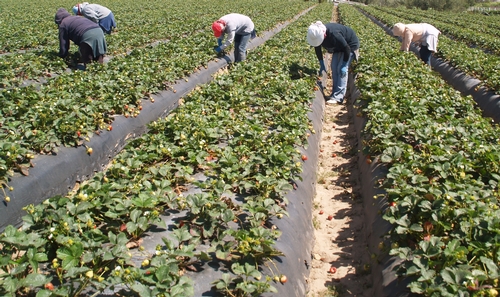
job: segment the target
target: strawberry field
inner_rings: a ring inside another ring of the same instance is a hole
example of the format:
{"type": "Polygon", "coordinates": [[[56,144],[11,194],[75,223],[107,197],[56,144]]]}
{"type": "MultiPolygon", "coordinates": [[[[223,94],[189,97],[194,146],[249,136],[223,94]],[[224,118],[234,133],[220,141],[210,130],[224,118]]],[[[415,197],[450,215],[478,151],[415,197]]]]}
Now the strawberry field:
{"type": "MultiPolygon", "coordinates": [[[[342,14],[344,22],[358,29],[365,47],[363,58],[356,66],[356,84],[361,94],[358,101],[360,114],[367,118],[364,134],[363,147],[369,163],[374,159],[386,168],[385,174],[376,180],[376,186],[384,190],[385,194],[379,194],[372,198],[385,199],[382,205],[383,217],[392,224],[388,237],[381,238],[372,258],[382,262],[385,252],[404,260],[396,272],[408,280],[410,291],[427,296],[496,296],[498,287],[499,247],[498,243],[499,149],[498,127],[488,118],[484,118],[470,96],[464,97],[444,83],[441,77],[427,68],[414,56],[399,51],[399,43],[357,10],[345,6],[342,14]],[[380,77],[384,78],[387,83],[381,83],[380,77]]],[[[389,26],[396,22],[408,23],[416,20],[413,12],[407,11],[408,20],[398,16],[398,12],[385,9],[383,14],[373,7],[360,8],[385,22],[389,26]]],[[[456,54],[459,48],[468,49],[456,38],[452,46],[456,54]]],[[[449,40],[444,35],[440,40],[446,49],[449,40]]],[[[496,56],[489,52],[490,57],[494,60],[496,56]]],[[[458,68],[465,64],[456,63],[458,68]]],[[[446,52],[440,54],[447,58],[446,52]]]]}
{"type": "MultiPolygon", "coordinates": [[[[277,284],[286,284],[286,276],[273,261],[283,253],[274,246],[281,232],[274,220],[285,219],[290,204],[285,195],[295,187],[302,170],[301,148],[314,130],[308,118],[315,82],[315,69],[306,66],[313,63],[298,48],[308,49],[301,42],[288,42],[302,39],[302,28],[315,18],[311,13],[296,21],[301,24],[281,33],[253,52],[247,63],[232,66],[229,72],[217,76],[213,82],[184,97],[180,106],[166,117],[150,123],[147,133],[131,142],[101,171],[68,193],[50,198],[39,204],[26,204],[22,230],[6,225],[1,240],[2,295],[75,296],[101,293],[164,296],[191,296],[199,293],[192,279],[203,263],[218,261],[225,268],[218,278],[208,283],[208,290],[234,296],[255,295],[276,291],[277,284]],[[150,251],[146,235],[153,229],[174,229],[150,251]],[[166,221],[172,213],[181,217],[167,227],[166,221]]],[[[203,10],[203,14],[183,18],[182,26],[172,21],[174,35],[164,35],[141,41],[147,34],[131,34],[122,42],[138,42],[132,50],[119,47],[106,65],[93,65],[86,71],[65,71],[75,61],[66,61],[61,71],[51,70],[46,83],[25,86],[21,83],[4,84],[2,103],[6,103],[2,129],[11,139],[5,138],[5,167],[5,210],[15,202],[17,189],[10,189],[9,176],[23,174],[29,176],[28,159],[36,168],[38,154],[57,154],[61,146],[87,146],[82,158],[90,158],[100,152],[91,146],[92,138],[112,135],[119,127],[113,126],[118,116],[132,120],[141,114],[143,105],[155,106],[152,92],[166,89],[173,95],[176,80],[187,81],[189,76],[203,70],[215,58],[212,49],[214,40],[209,29],[212,20],[222,12],[214,7],[203,10]],[[7,126],[15,121],[26,123],[24,127],[19,125],[7,126]],[[38,119],[45,118],[42,122],[27,120],[26,116],[38,119]],[[35,142],[44,144],[35,148],[35,142]]],[[[249,2],[246,12],[258,23],[257,30],[265,32],[307,10],[311,4],[297,1],[282,1],[265,7],[249,2]]],[[[122,24],[119,11],[115,11],[120,31],[107,39],[110,45],[127,30],[126,20],[122,24]]],[[[3,55],[6,63],[29,57],[30,51],[20,53],[23,44],[16,53],[3,55]]],[[[187,11],[194,3],[185,3],[178,11],[187,11]]],[[[138,26],[135,22],[129,30],[137,33],[138,26]]],[[[48,43],[39,47],[55,46],[48,43]]]]}
{"type": "MultiPolygon", "coordinates": [[[[23,209],[22,223],[0,225],[0,296],[197,296],[204,294],[216,296],[304,296],[308,254],[312,242],[309,185],[315,161],[315,146],[321,126],[314,118],[321,118],[322,101],[316,100],[317,60],[304,38],[309,24],[319,19],[326,23],[332,16],[333,5],[298,0],[256,1],[168,1],[107,1],[100,3],[112,9],[118,24],[118,32],[106,37],[109,51],[107,63],[76,71],[77,47],[71,46],[72,55],[66,61],[57,57],[57,28],[52,19],[58,7],[72,8],[73,1],[37,1],[37,18],[25,10],[26,4],[11,0],[2,1],[0,29],[0,179],[3,186],[1,213],[23,209]],[[224,62],[213,53],[214,40],[209,24],[222,15],[236,10],[253,18],[259,38],[266,36],[266,40],[249,51],[248,60],[216,71],[211,81],[188,91],[164,116],[144,123],[144,133],[128,137],[99,169],[62,192],[32,199],[40,204],[16,200],[19,185],[47,160],[54,160],[69,151],[85,164],[101,152],[95,139],[113,138],[127,122],[142,122],[144,115],[171,98],[197,76],[224,62]],[[298,257],[301,269],[294,266],[298,257]],[[301,241],[301,247],[289,248],[301,241]]],[[[399,52],[399,42],[366,17],[371,16],[387,24],[417,21],[418,15],[413,11],[339,5],[340,21],[356,30],[361,42],[361,59],[351,67],[359,95],[350,107],[364,125],[360,134],[360,166],[371,167],[364,174],[377,175],[376,183],[362,185],[375,193],[364,208],[384,218],[391,230],[371,240],[373,274],[396,283],[395,274],[409,287],[401,290],[427,296],[497,296],[500,254],[498,205],[500,172],[499,127],[481,113],[470,96],[462,96],[413,55],[399,52]],[[390,260],[398,259],[397,272],[384,269],[390,260]]],[[[495,65],[496,49],[493,26],[478,40],[473,35],[456,33],[451,17],[443,17],[438,28],[453,38],[440,37],[440,55],[459,69],[480,79],[486,87],[497,90],[495,65]],[[486,49],[474,57],[483,61],[475,64],[470,55],[459,51],[486,49]]],[[[379,283],[385,295],[389,286],[379,283]]]]}

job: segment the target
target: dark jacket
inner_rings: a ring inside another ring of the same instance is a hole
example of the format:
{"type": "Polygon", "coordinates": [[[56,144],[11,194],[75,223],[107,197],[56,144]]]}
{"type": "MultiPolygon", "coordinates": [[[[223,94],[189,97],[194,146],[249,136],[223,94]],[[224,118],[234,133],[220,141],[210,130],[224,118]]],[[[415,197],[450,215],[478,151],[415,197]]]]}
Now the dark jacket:
{"type": "Polygon", "coordinates": [[[60,43],[59,56],[63,58],[67,56],[69,52],[70,45],[70,41],[73,41],[79,47],[84,33],[89,30],[96,28],[100,28],[99,25],[86,18],[78,16],[72,16],[67,10],[63,8],[59,8],[55,16],[55,22],[59,27],[59,39],[60,43]]]}
{"type": "Polygon", "coordinates": [[[347,26],[337,23],[325,23],[326,31],[326,35],[321,45],[314,48],[317,56],[319,60],[323,60],[323,56],[322,52],[321,47],[325,48],[329,53],[344,52],[344,56],[343,57],[344,61],[348,61],[351,52],[358,50],[360,45],[359,40],[353,29],[347,26]]]}

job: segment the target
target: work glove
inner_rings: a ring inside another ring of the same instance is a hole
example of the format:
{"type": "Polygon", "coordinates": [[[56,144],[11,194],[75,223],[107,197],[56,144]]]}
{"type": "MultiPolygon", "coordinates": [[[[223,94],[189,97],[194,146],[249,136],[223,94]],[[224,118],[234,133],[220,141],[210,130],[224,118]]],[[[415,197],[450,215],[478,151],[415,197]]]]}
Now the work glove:
{"type": "Polygon", "coordinates": [[[217,41],[218,46],[220,47],[222,44],[222,39],[220,38],[218,38],[217,41]]]}
{"type": "Polygon", "coordinates": [[[221,47],[219,46],[215,47],[214,46],[214,51],[218,53],[221,53],[222,51],[221,47]]]}
{"type": "Polygon", "coordinates": [[[320,60],[319,62],[320,64],[319,75],[321,75],[322,71],[325,71],[326,73],[326,68],[323,60],[320,60]]]}
{"type": "Polygon", "coordinates": [[[340,75],[341,78],[345,78],[347,74],[348,70],[348,68],[347,63],[343,63],[341,66],[340,75]]]}

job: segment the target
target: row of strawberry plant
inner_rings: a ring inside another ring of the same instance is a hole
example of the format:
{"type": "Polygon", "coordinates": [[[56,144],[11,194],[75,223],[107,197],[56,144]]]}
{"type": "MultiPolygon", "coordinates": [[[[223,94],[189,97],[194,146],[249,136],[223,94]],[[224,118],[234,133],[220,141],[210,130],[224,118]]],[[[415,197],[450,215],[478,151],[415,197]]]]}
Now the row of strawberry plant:
{"type": "MultiPolygon", "coordinates": [[[[81,144],[97,130],[112,128],[113,117],[119,114],[126,116],[137,116],[141,109],[142,98],[154,92],[169,88],[178,79],[198,70],[215,56],[212,49],[214,40],[209,29],[175,41],[161,44],[154,47],[136,49],[128,55],[117,57],[105,65],[94,64],[89,66],[87,72],[77,71],[53,78],[41,87],[32,86],[1,90],[0,99],[2,103],[0,120],[0,177],[6,182],[7,176],[12,174],[13,170],[27,170],[26,166],[36,153],[54,152],[61,145],[72,146],[81,144]]],[[[285,16],[291,17],[299,12],[297,6],[289,5],[277,18],[274,9],[254,19],[261,24],[262,28],[269,29],[285,16]]]]}
{"type": "MultiPolygon", "coordinates": [[[[439,36],[438,52],[436,55],[449,63],[456,68],[471,76],[481,80],[482,84],[495,92],[499,93],[500,87],[500,75],[497,68],[500,62],[500,56],[489,54],[480,49],[471,47],[467,44],[453,40],[444,35],[439,36]]],[[[384,12],[371,6],[361,8],[366,12],[373,16],[389,27],[398,22],[421,22],[423,20],[411,15],[405,15],[405,18],[397,16],[389,12],[384,12]]]]}
{"type": "MultiPolygon", "coordinates": [[[[174,39],[205,28],[204,19],[212,20],[225,12],[209,1],[194,1],[190,0],[181,2],[175,1],[168,2],[162,1],[135,2],[123,1],[104,1],[99,3],[108,7],[113,11],[119,25],[118,30],[119,34],[110,35],[110,52],[132,49],[143,44],[151,43],[157,40],[174,39]]],[[[73,1],[65,0],[54,3],[54,1],[37,1],[37,14],[41,17],[33,18],[32,14],[26,13],[26,4],[15,1],[5,0],[0,14],[1,19],[9,19],[10,22],[0,22],[0,43],[3,47],[0,52],[15,52],[19,50],[40,49],[46,47],[54,48],[58,47],[57,28],[54,23],[54,14],[59,7],[65,7],[71,12],[71,7],[77,3],[73,1]]],[[[265,12],[255,1],[250,1],[239,3],[228,1],[224,6],[226,11],[245,11],[252,17],[265,12]]],[[[286,5],[307,7],[311,4],[295,1],[287,1],[286,5]]],[[[273,2],[268,7],[271,11],[284,4],[278,2],[273,2]]]]}
{"type": "Polygon", "coordinates": [[[446,19],[446,16],[443,16],[444,21],[434,17],[431,17],[424,13],[416,15],[415,10],[377,7],[379,9],[383,11],[388,12],[397,16],[405,18],[411,17],[417,22],[428,23],[432,24],[439,29],[442,33],[447,35],[454,39],[492,52],[496,55],[500,55],[500,42],[498,36],[485,33],[468,28],[468,26],[458,26],[446,19]]]}
{"type": "Polygon", "coordinates": [[[409,11],[416,15],[425,16],[434,19],[466,29],[475,31],[480,34],[487,34],[487,35],[500,37],[500,27],[498,24],[499,19],[498,16],[490,16],[469,12],[456,12],[448,11],[426,10],[414,9],[408,10],[399,6],[396,10],[409,11]]]}
{"type": "Polygon", "coordinates": [[[446,20],[460,26],[468,27],[473,30],[491,35],[500,37],[500,26],[498,22],[500,21],[499,16],[488,16],[483,14],[479,14],[471,12],[465,13],[461,12],[459,13],[445,12],[439,13],[435,12],[431,12],[430,15],[433,16],[437,16],[441,20],[446,20]]]}
{"type": "MultiPolygon", "coordinates": [[[[37,206],[27,206],[22,230],[9,226],[1,236],[0,267],[4,272],[0,279],[2,296],[23,296],[37,291],[37,296],[75,295],[115,287],[133,291],[143,296],[193,296],[192,282],[185,273],[191,265],[211,259],[228,262],[232,274],[226,274],[213,286],[226,296],[258,296],[265,292],[275,291],[271,282],[280,280],[278,271],[261,278],[262,265],[272,257],[281,254],[272,246],[281,232],[273,227],[271,219],[286,215],[286,193],[293,189],[291,182],[299,177],[302,166],[299,147],[307,144],[307,135],[312,129],[307,116],[315,82],[316,69],[313,59],[304,56],[304,30],[318,15],[307,14],[250,54],[246,62],[234,65],[227,74],[217,77],[212,83],[191,93],[180,107],[168,116],[149,125],[149,132],[131,143],[113,160],[108,168],[65,197],[54,197],[37,206]],[[126,243],[137,242],[153,224],[162,225],[161,215],[169,211],[186,211],[185,215],[154,254],[141,254],[140,268],[131,261],[131,252],[126,243]],[[182,195],[188,184],[196,185],[202,193],[182,195]],[[193,180],[194,173],[203,173],[208,179],[193,180]],[[200,244],[209,245],[208,251],[200,248],[200,244]],[[234,196],[243,196],[243,200],[235,200],[234,196]]],[[[321,14],[326,6],[319,6],[314,12],[321,14]]]]}
{"type": "Polygon", "coordinates": [[[431,72],[413,55],[408,55],[399,51],[399,43],[355,9],[349,6],[341,6],[342,20],[354,28],[362,41],[362,57],[355,67],[363,114],[367,119],[363,140],[366,152],[388,168],[387,175],[379,181],[378,186],[384,190],[388,204],[382,216],[394,226],[388,235],[392,245],[380,247],[394,256],[401,257],[404,261],[398,268],[398,273],[410,281],[409,287],[412,292],[427,296],[496,296],[498,287],[500,251],[498,236],[500,229],[499,191],[500,171],[500,150],[499,129],[482,116],[471,97],[464,97],[450,87],[438,76],[431,72]]]}
{"type": "MultiPolygon", "coordinates": [[[[144,46],[158,42],[175,42],[179,39],[189,37],[200,31],[206,31],[213,20],[221,16],[222,11],[209,1],[173,1],[166,11],[164,1],[150,2],[146,5],[142,2],[119,2],[113,3],[113,10],[120,25],[117,33],[106,36],[108,47],[108,53],[114,56],[125,54],[138,47],[144,46]]],[[[42,77],[48,79],[54,75],[63,75],[68,66],[75,67],[77,55],[70,56],[65,62],[57,57],[58,47],[58,39],[57,28],[53,20],[55,9],[53,3],[38,4],[40,11],[48,14],[43,20],[43,27],[40,23],[40,19],[36,18],[36,25],[31,26],[29,40],[35,35],[35,39],[43,40],[42,36],[48,35],[51,42],[44,47],[21,53],[14,53],[2,56],[0,60],[0,72],[1,76],[0,87],[14,87],[19,86],[26,80],[37,80],[42,77]]],[[[265,7],[250,1],[244,3],[230,2],[225,6],[226,12],[238,11],[244,13],[255,19],[257,30],[266,30],[270,28],[268,22],[272,25],[285,21],[292,16],[288,13],[279,13],[286,2],[288,12],[297,12],[307,8],[311,4],[301,1],[275,1],[265,7]],[[273,16],[270,18],[262,18],[265,16],[273,16]]],[[[9,9],[9,17],[16,20],[13,24],[9,22],[1,23],[6,28],[0,28],[0,32],[6,32],[2,36],[7,42],[30,43],[21,35],[15,31],[20,28],[24,31],[28,31],[26,27],[35,22],[34,18],[27,19],[23,9],[19,8],[16,1],[9,9]],[[22,26],[16,27],[22,21],[22,26]]],[[[66,2],[65,6],[72,5],[72,2],[66,2]]]]}

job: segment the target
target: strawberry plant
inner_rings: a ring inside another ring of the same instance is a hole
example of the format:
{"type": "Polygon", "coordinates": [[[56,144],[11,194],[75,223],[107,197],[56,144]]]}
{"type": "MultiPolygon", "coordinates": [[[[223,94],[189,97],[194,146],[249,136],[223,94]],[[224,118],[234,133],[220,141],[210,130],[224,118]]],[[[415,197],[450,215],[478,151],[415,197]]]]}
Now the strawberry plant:
{"type": "MultiPolygon", "coordinates": [[[[133,9],[134,4],[128,3],[112,9],[121,25],[118,33],[106,37],[113,56],[107,65],[92,64],[88,66],[85,72],[80,71],[66,72],[66,63],[51,54],[57,51],[57,30],[52,17],[35,21],[44,23],[36,35],[34,27],[28,31],[39,37],[52,34],[51,41],[41,49],[1,56],[0,62],[5,72],[5,82],[0,87],[0,99],[2,103],[0,135],[2,139],[9,139],[9,143],[15,143],[22,148],[15,163],[8,159],[6,150],[0,150],[0,159],[5,160],[0,169],[2,182],[7,183],[7,177],[15,171],[25,173],[28,168],[30,156],[57,152],[59,146],[80,146],[94,134],[109,128],[115,116],[122,115],[129,117],[137,116],[141,109],[141,102],[155,92],[169,88],[179,79],[204,67],[213,57],[211,50],[214,41],[212,32],[203,25],[219,17],[221,12],[208,1],[195,3],[199,8],[201,4],[207,9],[191,10],[194,4],[188,1],[175,3],[168,9],[173,18],[181,20],[183,25],[164,17],[164,2],[149,2],[147,9],[133,9]],[[25,80],[36,81],[41,77],[48,81],[39,85],[22,86],[25,80]],[[144,12],[144,17],[137,16],[138,11],[144,12]],[[149,23],[139,25],[137,20],[149,23]],[[58,75],[48,77],[47,73],[58,75]],[[48,25],[52,29],[44,30],[48,25]]],[[[259,30],[271,29],[275,24],[286,20],[312,4],[297,1],[288,5],[287,13],[283,11],[282,4],[277,2],[264,7],[251,2],[231,4],[241,10],[244,6],[259,25],[259,30]]],[[[9,1],[9,13],[11,18],[21,21],[23,27],[33,22],[25,18],[17,2],[9,1]]],[[[9,22],[0,23],[0,31],[18,30],[10,27],[9,22]]],[[[52,4],[39,9],[53,16],[52,4]]]]}
{"type": "MultiPolygon", "coordinates": [[[[307,116],[315,84],[315,69],[309,66],[313,62],[303,56],[303,28],[317,16],[308,15],[299,20],[297,25],[285,30],[260,49],[256,49],[245,63],[234,65],[227,74],[219,76],[211,83],[186,96],[181,106],[169,115],[150,124],[147,133],[129,143],[110,163],[106,168],[65,196],[52,197],[40,205],[27,205],[22,233],[39,235],[44,240],[39,249],[47,256],[41,259],[43,273],[49,277],[32,287],[0,288],[3,295],[40,294],[56,294],[65,295],[94,294],[105,289],[117,289],[142,295],[175,296],[190,296],[194,295],[192,279],[197,267],[208,261],[224,261],[232,273],[214,282],[215,289],[229,295],[254,296],[276,291],[271,282],[276,278],[284,285],[287,279],[278,271],[269,268],[273,258],[283,255],[274,245],[281,233],[271,220],[286,217],[287,195],[302,169],[300,147],[306,145],[311,126],[307,116]],[[164,216],[171,212],[181,213],[180,217],[152,254],[142,253],[138,247],[152,228],[165,227],[164,216]],[[300,73],[291,75],[289,66],[298,61],[305,65],[300,73]],[[282,58],[282,50],[290,53],[282,58]],[[189,191],[195,185],[197,192],[189,191]]],[[[68,137],[80,138],[98,129],[107,128],[113,115],[140,106],[136,100],[154,88],[162,89],[164,81],[171,81],[200,66],[212,54],[203,48],[187,49],[193,43],[186,38],[174,44],[165,43],[151,48],[138,49],[105,65],[93,65],[84,73],[73,73],[52,79],[42,90],[58,99],[46,109],[58,113],[56,121],[68,137]],[[78,109],[71,106],[73,96],[88,108],[80,115],[78,109]],[[143,77],[133,77],[142,64],[152,71],[143,77]],[[90,74],[107,79],[108,83],[91,83],[90,74]],[[71,129],[69,118],[79,119],[78,126],[71,129]],[[114,103],[109,100],[109,90],[116,90],[114,103]],[[171,60],[158,59],[173,53],[171,60]],[[88,123],[83,114],[93,114],[88,123]],[[64,118],[66,113],[72,113],[72,117],[64,118]],[[90,84],[96,89],[87,90],[90,84]],[[51,110],[56,104],[60,109],[51,110]]],[[[33,277],[33,269],[23,259],[11,265],[26,269],[26,275],[18,274],[20,281],[33,277]]],[[[193,33],[193,37],[209,43],[213,38],[207,32],[193,33]]],[[[262,23],[274,24],[279,16],[262,23]]],[[[2,250],[1,255],[7,259],[12,256],[2,250]]],[[[290,6],[289,16],[297,12],[290,6]]],[[[35,99],[46,98],[36,92],[35,99]]],[[[2,264],[2,271],[12,271],[2,264]]],[[[13,90],[18,96],[22,90],[13,90]]],[[[40,109],[48,105],[39,103],[40,109]]]]}
{"type": "Polygon", "coordinates": [[[342,20],[355,28],[366,45],[362,57],[355,66],[357,74],[357,83],[362,95],[359,103],[368,119],[364,141],[366,153],[379,156],[379,161],[387,167],[387,175],[377,184],[386,191],[385,199],[395,203],[384,211],[383,217],[394,226],[387,236],[392,243],[389,253],[405,260],[398,268],[399,275],[408,278],[410,291],[425,296],[483,296],[498,287],[496,234],[498,230],[498,155],[498,127],[492,125],[475,106],[471,98],[460,95],[427,70],[415,56],[401,53],[397,42],[353,8],[341,5],[342,20]],[[383,84],[379,79],[381,72],[392,84],[383,84]],[[375,43],[380,47],[373,51],[375,43]],[[380,56],[380,49],[386,54],[380,56]]]}

